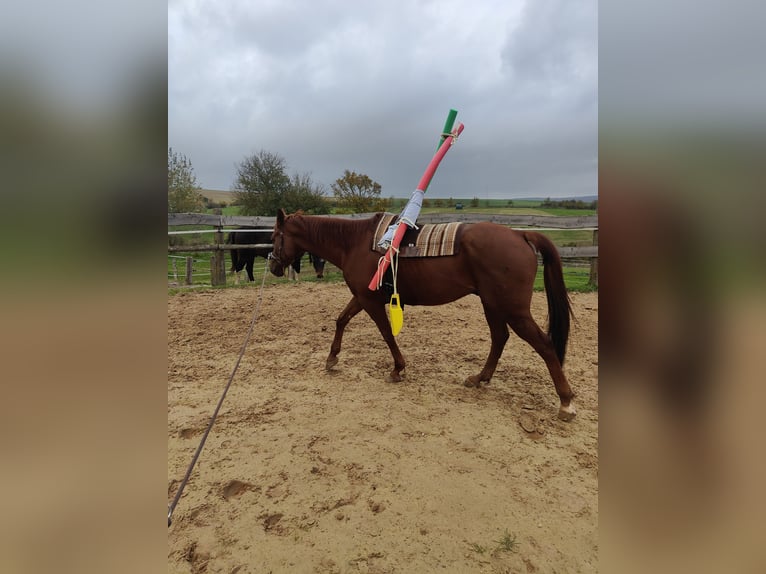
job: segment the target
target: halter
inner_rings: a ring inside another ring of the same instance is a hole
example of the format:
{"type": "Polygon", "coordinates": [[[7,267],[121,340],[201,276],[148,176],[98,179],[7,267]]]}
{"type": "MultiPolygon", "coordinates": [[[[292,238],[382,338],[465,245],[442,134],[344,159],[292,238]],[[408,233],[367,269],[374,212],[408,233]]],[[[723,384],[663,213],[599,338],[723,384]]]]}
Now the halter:
{"type": "MultiPolygon", "coordinates": [[[[276,261],[276,263],[285,267],[285,265],[282,260],[277,253],[276,249],[277,245],[275,240],[272,250],[268,255],[268,259],[276,261]]],[[[277,236],[280,240],[279,254],[281,255],[283,251],[284,245],[284,235],[283,231],[279,231],[277,236]]]]}

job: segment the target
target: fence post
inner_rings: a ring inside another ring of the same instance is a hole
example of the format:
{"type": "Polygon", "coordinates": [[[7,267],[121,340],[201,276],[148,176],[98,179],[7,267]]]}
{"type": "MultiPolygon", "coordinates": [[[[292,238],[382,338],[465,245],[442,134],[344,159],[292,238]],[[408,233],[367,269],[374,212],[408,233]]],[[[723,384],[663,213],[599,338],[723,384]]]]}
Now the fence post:
{"type": "MultiPolygon", "coordinates": [[[[216,249],[213,253],[211,259],[211,286],[226,285],[225,264],[225,252],[220,249],[216,249]]],[[[214,235],[214,243],[217,245],[222,244],[224,240],[222,229],[218,226],[214,235]]]]}
{"type": "MultiPolygon", "coordinates": [[[[594,287],[598,287],[598,257],[591,258],[589,284],[594,287]]],[[[598,247],[598,229],[593,230],[593,245],[598,247]]]]}
{"type": "Polygon", "coordinates": [[[192,278],[193,272],[193,258],[187,255],[186,260],[186,274],[185,281],[186,285],[192,285],[193,277],[192,278]]]}

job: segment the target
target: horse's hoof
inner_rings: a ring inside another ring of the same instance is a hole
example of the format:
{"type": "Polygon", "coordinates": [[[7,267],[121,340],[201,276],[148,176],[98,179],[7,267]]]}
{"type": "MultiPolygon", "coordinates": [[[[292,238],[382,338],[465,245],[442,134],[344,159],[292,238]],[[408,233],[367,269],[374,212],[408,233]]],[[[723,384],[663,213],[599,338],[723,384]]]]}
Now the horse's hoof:
{"type": "Polygon", "coordinates": [[[478,377],[476,376],[469,376],[464,382],[464,386],[469,387],[474,387],[479,388],[480,386],[480,382],[478,377]]]}
{"type": "Polygon", "coordinates": [[[332,369],[338,362],[338,358],[336,357],[329,357],[326,362],[326,366],[325,367],[328,371],[332,369]]]}
{"type": "Polygon", "coordinates": [[[403,376],[395,371],[394,371],[386,377],[386,382],[391,383],[395,383],[402,382],[403,380],[403,376]]]}
{"type": "Polygon", "coordinates": [[[572,404],[565,406],[561,405],[558,414],[558,418],[563,421],[568,422],[572,421],[576,416],[576,410],[572,404]]]}

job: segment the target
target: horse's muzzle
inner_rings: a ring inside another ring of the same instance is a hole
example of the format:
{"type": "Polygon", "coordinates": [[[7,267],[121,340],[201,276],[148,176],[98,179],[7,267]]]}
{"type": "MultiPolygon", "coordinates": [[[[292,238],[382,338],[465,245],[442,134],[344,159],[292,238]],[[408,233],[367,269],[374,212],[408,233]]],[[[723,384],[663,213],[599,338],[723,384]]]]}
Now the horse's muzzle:
{"type": "Polygon", "coordinates": [[[278,257],[277,258],[272,251],[268,256],[269,268],[270,272],[274,275],[278,277],[284,276],[284,267],[278,257]]]}

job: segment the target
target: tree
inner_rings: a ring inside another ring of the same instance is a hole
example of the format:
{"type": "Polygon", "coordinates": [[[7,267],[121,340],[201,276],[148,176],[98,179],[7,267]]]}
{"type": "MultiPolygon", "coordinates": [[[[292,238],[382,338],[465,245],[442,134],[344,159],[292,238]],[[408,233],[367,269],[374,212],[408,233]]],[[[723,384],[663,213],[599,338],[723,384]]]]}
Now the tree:
{"type": "Polygon", "coordinates": [[[203,209],[203,198],[197,184],[191,161],[182,154],[175,152],[169,146],[168,151],[168,213],[189,212],[197,212],[203,209]]]}
{"type": "Polygon", "coordinates": [[[336,180],[331,187],[340,207],[351,212],[361,213],[385,210],[384,203],[380,198],[382,188],[380,184],[374,181],[366,175],[345,170],[342,178],[336,180]]]}
{"type": "Polygon", "coordinates": [[[286,164],[284,158],[276,154],[262,150],[256,154],[245,158],[237,167],[237,179],[233,187],[243,215],[263,215],[272,216],[276,214],[279,208],[284,207],[286,197],[291,187],[291,182],[286,173],[286,164]]]}
{"type": "Polygon", "coordinates": [[[325,196],[325,188],[320,184],[314,184],[309,174],[299,174],[295,173],[290,180],[290,186],[285,196],[283,206],[286,211],[290,213],[300,210],[308,214],[325,214],[329,213],[329,206],[325,196]]]}

